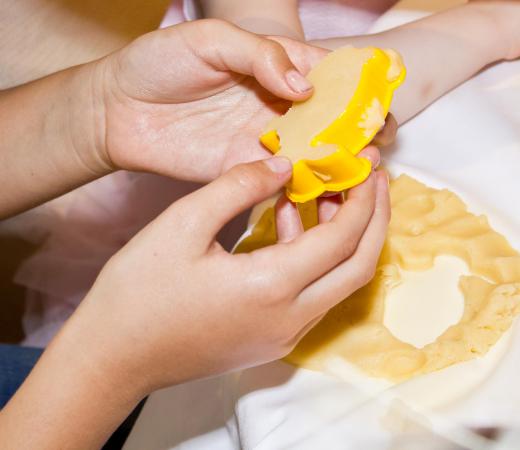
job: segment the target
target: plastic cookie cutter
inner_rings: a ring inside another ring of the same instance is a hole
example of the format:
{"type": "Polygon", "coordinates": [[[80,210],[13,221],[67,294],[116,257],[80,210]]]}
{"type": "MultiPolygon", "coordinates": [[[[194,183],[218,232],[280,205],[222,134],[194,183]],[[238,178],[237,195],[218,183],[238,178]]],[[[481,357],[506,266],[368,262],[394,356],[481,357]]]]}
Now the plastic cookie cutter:
{"type": "Polygon", "coordinates": [[[330,53],[307,75],[314,87],[314,95],[304,102],[295,102],[285,115],[272,119],[259,141],[273,153],[289,158],[293,163],[293,175],[286,187],[289,199],[294,202],[303,203],[318,197],[326,191],[339,192],[363,182],[371,172],[371,163],[367,159],[355,156],[369,143],[384,124],[392,99],[394,91],[405,79],[405,68],[398,53],[392,50],[345,47],[330,53]]]}

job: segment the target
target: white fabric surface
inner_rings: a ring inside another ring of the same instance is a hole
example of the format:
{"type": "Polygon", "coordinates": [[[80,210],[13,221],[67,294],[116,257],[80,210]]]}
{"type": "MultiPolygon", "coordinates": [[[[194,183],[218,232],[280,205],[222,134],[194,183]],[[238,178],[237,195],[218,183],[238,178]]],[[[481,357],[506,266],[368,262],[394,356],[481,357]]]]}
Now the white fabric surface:
{"type": "MultiPolygon", "coordinates": [[[[393,389],[375,397],[369,395],[356,383],[350,384],[328,376],[304,370],[296,370],[280,361],[238,373],[182,385],[152,394],[125,446],[125,450],[149,449],[279,449],[283,448],[310,449],[322,448],[331,449],[454,449],[463,444],[470,449],[490,448],[488,442],[466,428],[484,426],[520,428],[520,390],[516,388],[517,373],[520,368],[520,331],[516,325],[505,354],[489,377],[471,392],[455,402],[432,411],[418,411],[393,395],[393,389]]],[[[493,226],[508,237],[513,246],[520,249],[520,179],[517,174],[520,165],[520,61],[497,65],[451,92],[400,129],[398,141],[385,156],[392,166],[424,179],[430,184],[451,189],[463,197],[473,211],[487,214],[493,226]]],[[[424,13],[398,7],[383,16],[376,29],[409,20],[424,13]]],[[[462,374],[478,369],[484,362],[476,360],[465,367],[448,368],[462,374]]],[[[519,448],[519,435],[509,434],[509,441],[493,448],[519,448]]],[[[442,387],[432,395],[442,395],[442,387]]]]}

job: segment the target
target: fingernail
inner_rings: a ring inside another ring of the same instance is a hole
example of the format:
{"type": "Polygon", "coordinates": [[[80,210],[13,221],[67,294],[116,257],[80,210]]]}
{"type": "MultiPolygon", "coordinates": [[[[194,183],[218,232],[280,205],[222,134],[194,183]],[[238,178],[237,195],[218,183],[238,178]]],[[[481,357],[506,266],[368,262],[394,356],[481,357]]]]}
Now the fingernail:
{"type": "Polygon", "coordinates": [[[273,173],[284,173],[288,172],[292,170],[292,164],[290,160],[284,157],[276,157],[276,156],[263,161],[273,173]]]}
{"type": "Polygon", "coordinates": [[[297,70],[291,69],[285,73],[285,77],[288,84],[290,88],[294,91],[298,93],[302,93],[311,90],[312,86],[310,82],[301,74],[297,70]]]}

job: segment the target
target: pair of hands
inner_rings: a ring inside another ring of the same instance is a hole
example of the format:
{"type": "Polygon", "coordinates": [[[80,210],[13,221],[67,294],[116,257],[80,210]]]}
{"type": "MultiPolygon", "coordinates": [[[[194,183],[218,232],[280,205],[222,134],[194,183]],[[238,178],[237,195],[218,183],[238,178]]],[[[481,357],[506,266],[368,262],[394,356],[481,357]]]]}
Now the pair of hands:
{"type": "MultiPolygon", "coordinates": [[[[96,158],[84,157],[98,161],[97,171],[121,169],[154,172],[182,180],[205,182],[211,181],[238,163],[267,158],[271,154],[261,145],[258,138],[266,124],[273,115],[285,112],[291,101],[303,101],[312,95],[312,87],[302,74],[306,74],[329,51],[286,38],[267,38],[244,31],[230,24],[217,20],[202,20],[183,24],[145,35],[120,51],[92,65],[86,65],[90,83],[93,87],[91,103],[95,106],[93,143],[87,150],[97,152],[96,158]]],[[[385,143],[392,139],[396,128],[392,121],[377,137],[376,142],[385,143]]]]}
{"type": "MultiPolygon", "coordinates": [[[[146,35],[105,59],[51,76],[6,96],[7,107],[39,97],[39,109],[27,117],[45,131],[33,135],[23,148],[35,148],[41,136],[50,135],[46,153],[31,154],[45,174],[24,193],[26,204],[37,194],[31,192],[58,180],[51,193],[120,168],[155,172],[183,179],[213,182],[179,200],[149,224],[106,264],[88,295],[48,348],[0,417],[0,439],[5,448],[98,448],[141,398],[159,387],[273,360],[287,354],[306,331],[325,314],[327,310],[367,282],[373,274],[389,220],[388,183],[384,172],[373,172],[366,182],[350,191],[344,203],[338,195],[319,200],[320,224],[304,233],[295,207],[284,198],[277,204],[278,244],[247,254],[229,255],[215,240],[219,229],[236,215],[280,190],[291,177],[291,163],[283,158],[270,158],[257,141],[259,132],[271,115],[286,109],[288,100],[299,100],[311,95],[311,88],[302,76],[325,51],[284,39],[281,44],[214,20],[186,24],[146,35]],[[59,180],[69,172],[68,184],[59,180]],[[77,154],[70,155],[70,141],[77,154]]],[[[365,156],[378,163],[379,153],[373,146],[365,150],[365,156]]],[[[10,146],[24,128],[17,119],[6,124],[17,128],[10,146]]],[[[6,151],[7,162],[16,163],[20,156],[6,151]]],[[[11,177],[13,188],[23,189],[16,176],[11,177]]]]}
{"type": "MultiPolygon", "coordinates": [[[[277,205],[279,244],[247,254],[230,255],[216,241],[217,232],[235,216],[280,190],[291,177],[291,163],[283,158],[270,158],[257,140],[262,127],[273,114],[285,111],[288,100],[303,100],[313,91],[303,76],[326,52],[285,38],[275,42],[218,21],[202,21],[179,26],[146,35],[90,68],[94,84],[103,95],[92,102],[98,106],[97,160],[104,166],[160,173],[177,178],[213,182],[178,201],[140,232],[108,262],[71,323],[95,331],[96,338],[85,342],[85,352],[92,355],[94,365],[106,360],[111,373],[129,377],[139,396],[163,386],[272,360],[286,355],[300,339],[330,308],[372,279],[389,220],[388,180],[384,172],[373,172],[366,182],[350,191],[345,203],[337,196],[319,200],[320,225],[304,233],[295,206],[283,199],[277,205]],[[245,165],[240,162],[262,159],[245,165]]],[[[377,166],[379,152],[373,146],[364,152],[377,166]]]]}

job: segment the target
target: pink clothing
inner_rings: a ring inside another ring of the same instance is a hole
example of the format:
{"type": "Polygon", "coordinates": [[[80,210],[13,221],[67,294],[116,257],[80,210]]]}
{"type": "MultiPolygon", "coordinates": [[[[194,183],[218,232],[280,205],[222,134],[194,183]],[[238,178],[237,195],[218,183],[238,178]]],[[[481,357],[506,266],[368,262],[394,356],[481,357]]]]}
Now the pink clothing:
{"type": "MultiPolygon", "coordinates": [[[[26,345],[45,346],[86,294],[105,262],[141,228],[174,201],[196,188],[194,184],[171,180],[160,176],[118,172],[81,188],[42,207],[43,211],[56,217],[49,227],[41,226],[39,232],[49,234],[43,247],[22,266],[16,277],[16,282],[26,286],[29,290],[25,323],[27,334],[26,345]]],[[[383,0],[359,0],[339,1],[301,0],[300,13],[307,39],[312,39],[363,33],[395,1],[383,0]]],[[[172,25],[188,18],[196,18],[196,4],[175,0],[166,16],[162,26],[172,25]]],[[[237,239],[243,230],[243,223],[227,229],[227,245],[237,239]]]]}
{"type": "MultiPolygon", "coordinates": [[[[299,14],[307,40],[362,34],[366,33],[370,26],[378,17],[395,4],[397,0],[299,0],[299,14]]],[[[163,26],[168,26],[181,22],[185,18],[192,20],[200,18],[200,10],[195,0],[174,0],[163,22],[163,26]]]]}
{"type": "Polygon", "coordinates": [[[300,13],[300,18],[304,29],[306,40],[320,39],[343,36],[357,35],[366,33],[367,31],[377,18],[397,2],[395,0],[301,0],[299,9],[300,13]]]}

